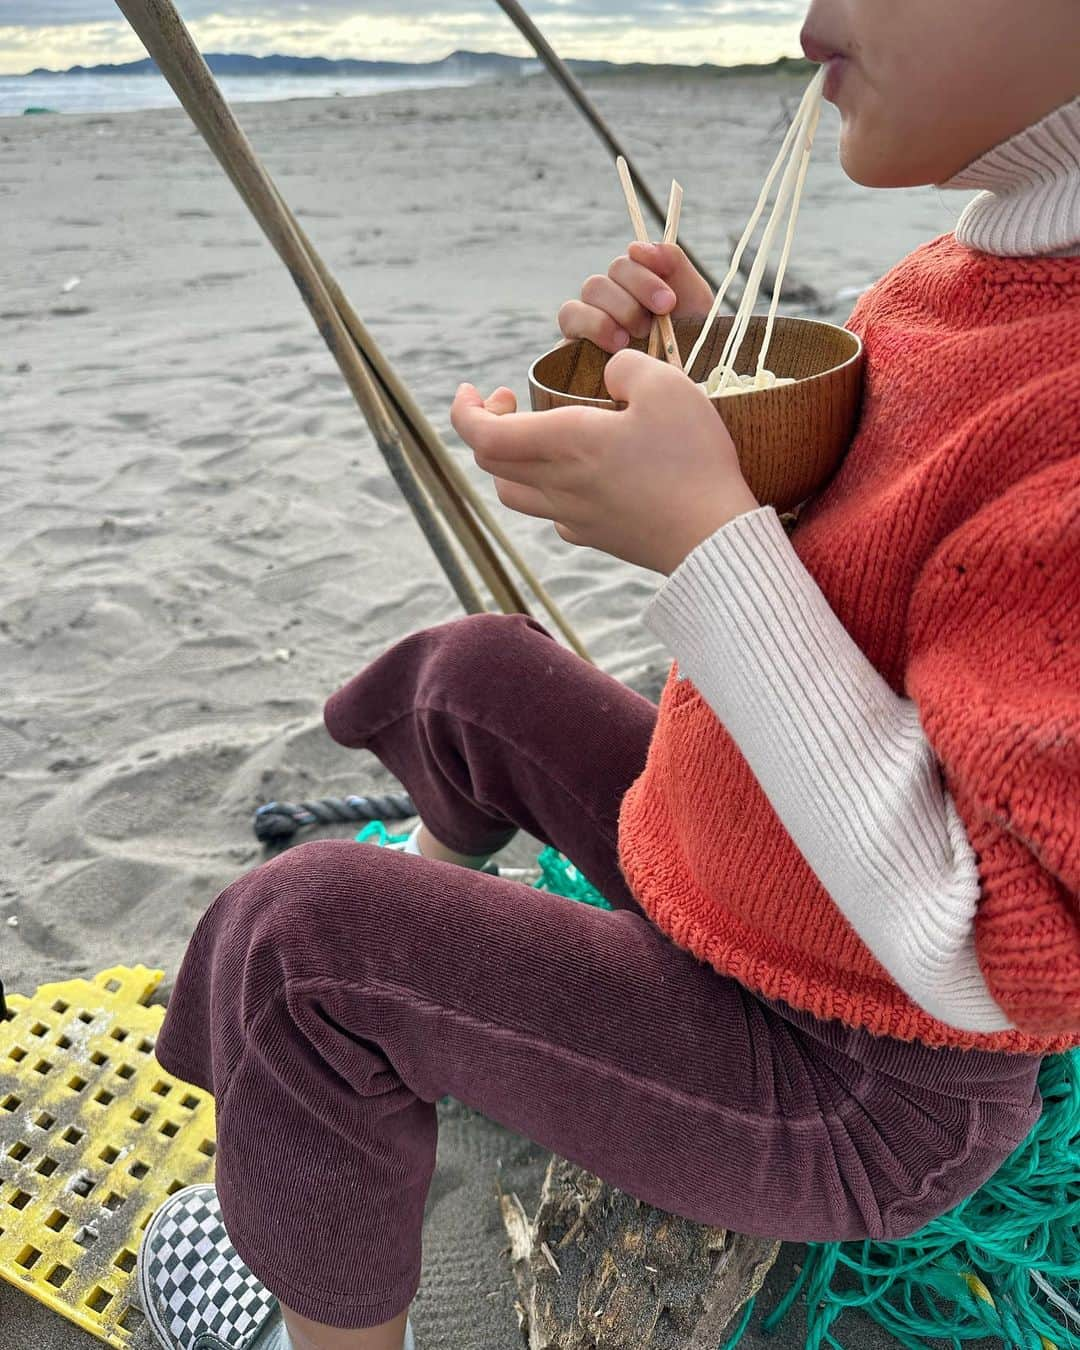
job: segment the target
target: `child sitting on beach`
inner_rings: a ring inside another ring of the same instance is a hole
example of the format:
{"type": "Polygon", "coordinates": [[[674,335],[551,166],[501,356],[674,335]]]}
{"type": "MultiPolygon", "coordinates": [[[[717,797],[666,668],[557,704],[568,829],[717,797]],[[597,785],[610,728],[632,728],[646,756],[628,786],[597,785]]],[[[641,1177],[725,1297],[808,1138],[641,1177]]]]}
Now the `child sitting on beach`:
{"type": "Polygon", "coordinates": [[[233,884],[204,915],[188,951],[157,1048],[164,1067],[217,1097],[217,1184],[174,1194],[149,1226],[139,1261],[142,1298],[165,1348],[401,1350],[421,1272],[421,1220],[436,1153],[436,1101],[448,1094],[665,1211],[750,1234],[814,1241],[907,1236],[975,1191],[1037,1120],[1039,1057],[1080,1043],[1080,452],[1080,9],[1074,0],[814,0],[803,39],[842,115],[841,160],[858,183],[982,189],[951,234],[916,251],[862,299],[850,323],[867,346],[867,387],[860,429],[837,476],[803,511],[791,538],[744,484],[730,437],[703,392],[677,370],[624,348],[658,313],[703,314],[710,290],[675,246],[633,246],[560,313],[563,331],[614,351],[608,386],[627,409],[517,413],[511,393],[460,389],[452,418],[509,508],[553,521],[560,535],[665,574],[645,619],[677,661],[658,710],[520,617],[475,616],[405,638],[329,699],[325,722],[336,741],[374,752],[412,794],[423,822],[400,853],[329,840],[293,849],[233,884]],[[479,870],[520,829],[564,851],[614,905],[613,913],[575,905],[479,870]]]}

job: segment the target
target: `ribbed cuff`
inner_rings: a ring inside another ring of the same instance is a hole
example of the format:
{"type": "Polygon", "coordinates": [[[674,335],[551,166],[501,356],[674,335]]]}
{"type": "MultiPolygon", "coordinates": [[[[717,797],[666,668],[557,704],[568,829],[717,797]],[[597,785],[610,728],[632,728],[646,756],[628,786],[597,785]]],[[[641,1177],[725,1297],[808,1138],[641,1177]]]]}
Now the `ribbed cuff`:
{"type": "Polygon", "coordinates": [[[797,556],[772,507],[738,516],[693,551],[652,600],[644,619],[731,734],[806,861],[869,949],[910,997],[938,1020],[966,1030],[989,1032],[1012,1027],[986,987],[975,954],[973,920],[980,890],[976,862],[963,823],[946,791],[913,703],[896,695],[854,642],[797,556]]]}

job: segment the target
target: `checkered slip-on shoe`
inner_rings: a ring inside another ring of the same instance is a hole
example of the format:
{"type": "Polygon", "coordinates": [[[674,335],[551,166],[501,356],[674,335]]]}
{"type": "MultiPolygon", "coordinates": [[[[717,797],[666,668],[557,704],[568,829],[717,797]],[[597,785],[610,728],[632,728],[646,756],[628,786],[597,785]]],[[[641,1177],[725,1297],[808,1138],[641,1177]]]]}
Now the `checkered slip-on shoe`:
{"type": "Polygon", "coordinates": [[[269,1350],[277,1342],[282,1350],[288,1345],[276,1299],[250,1273],[234,1249],[223,1224],[215,1189],[206,1184],[188,1187],[172,1194],[155,1214],[144,1235],[138,1258],[138,1280],[141,1303],[162,1350],[256,1350],[269,1350]]]}
{"type": "MultiPolygon", "coordinates": [[[[156,1213],[147,1228],[138,1256],[138,1287],[143,1308],[162,1350],[290,1350],[290,1342],[275,1298],[256,1280],[237,1254],[225,1229],[214,1186],[204,1184],[185,1188],[172,1195],[156,1213]]],[[[416,1350],[411,1327],[407,1323],[403,1350],[416,1350]]]]}

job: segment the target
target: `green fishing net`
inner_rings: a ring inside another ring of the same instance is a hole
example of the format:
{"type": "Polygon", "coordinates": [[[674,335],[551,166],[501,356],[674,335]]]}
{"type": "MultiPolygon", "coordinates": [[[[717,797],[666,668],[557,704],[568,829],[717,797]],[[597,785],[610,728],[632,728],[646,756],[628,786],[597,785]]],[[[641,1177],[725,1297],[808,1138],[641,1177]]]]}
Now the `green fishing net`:
{"type": "Polygon", "coordinates": [[[538,855],[537,863],[541,872],[540,879],[532,884],[537,889],[598,908],[610,910],[612,906],[565,856],[553,848],[547,847],[538,855]]]}
{"type": "MultiPolygon", "coordinates": [[[[569,859],[553,847],[544,847],[537,859],[540,877],[531,884],[533,888],[595,907],[609,910],[613,907],[588,881],[569,859]]],[[[373,843],[379,846],[402,845],[409,837],[408,833],[391,834],[382,821],[372,821],[355,836],[357,842],[373,843]]]]}
{"type": "MultiPolygon", "coordinates": [[[[1009,1350],[1080,1350],[1080,1054],[1079,1050],[1045,1058],[1038,1081],[1044,1110],[1027,1138],[978,1192],[904,1240],[809,1244],[802,1270],[777,1307],[762,1320],[763,1331],[774,1331],[803,1295],[807,1319],[806,1350],[843,1350],[837,1327],[844,1311],[855,1307],[878,1323],[900,1345],[918,1350],[931,1344],[960,1348],[964,1342],[989,1338],[1009,1350]]],[[[570,861],[549,847],[537,859],[541,874],[535,888],[602,908],[612,908],[570,861]]],[[[734,1350],[748,1327],[755,1306],[751,1300],[722,1350],[734,1350]]],[[[389,836],[378,822],[357,836],[376,842],[399,842],[408,836],[389,836]]]]}

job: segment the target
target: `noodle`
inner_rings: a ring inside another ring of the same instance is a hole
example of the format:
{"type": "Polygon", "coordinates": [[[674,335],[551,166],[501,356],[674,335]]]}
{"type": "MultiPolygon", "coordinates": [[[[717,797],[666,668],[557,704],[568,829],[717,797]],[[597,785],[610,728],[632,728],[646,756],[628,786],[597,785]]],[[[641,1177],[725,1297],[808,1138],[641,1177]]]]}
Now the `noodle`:
{"type": "Polygon", "coordinates": [[[705,387],[711,397],[724,397],[764,388],[773,388],[795,383],[795,379],[788,377],[779,377],[769,370],[762,370],[752,374],[732,375],[727,382],[711,387],[707,383],[705,387]]]}
{"type": "Polygon", "coordinates": [[[705,343],[760,218],[783,161],[788,159],[765,230],[720,358],[705,382],[706,391],[712,396],[733,394],[795,382],[775,375],[765,365],[773,333],[781,289],[790,256],[814,138],[820,117],[825,69],[818,71],[807,89],[766,180],[701,333],[684,367],[688,374],[705,343]],[[747,333],[775,237],[790,203],[790,212],[756,371],[753,375],[737,375],[733,367],[747,333]]]}

